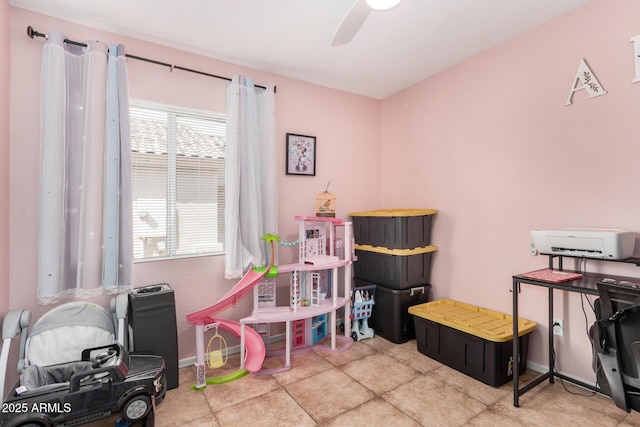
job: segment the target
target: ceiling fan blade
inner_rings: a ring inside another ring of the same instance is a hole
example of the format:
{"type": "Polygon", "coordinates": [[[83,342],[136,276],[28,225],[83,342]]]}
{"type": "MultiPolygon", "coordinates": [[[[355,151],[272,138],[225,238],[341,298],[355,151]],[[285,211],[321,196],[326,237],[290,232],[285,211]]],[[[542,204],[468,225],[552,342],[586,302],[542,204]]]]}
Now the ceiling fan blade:
{"type": "Polygon", "coordinates": [[[367,4],[365,0],[356,0],[356,1],[343,19],[336,32],[333,37],[331,45],[334,46],[339,46],[350,42],[357,33],[367,18],[371,10],[371,9],[367,4]]]}

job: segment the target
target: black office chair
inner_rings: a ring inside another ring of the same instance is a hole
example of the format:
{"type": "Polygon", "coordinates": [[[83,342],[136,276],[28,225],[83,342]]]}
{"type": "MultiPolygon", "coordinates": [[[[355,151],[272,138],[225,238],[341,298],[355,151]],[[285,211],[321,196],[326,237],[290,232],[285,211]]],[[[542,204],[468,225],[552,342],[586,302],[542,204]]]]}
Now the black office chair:
{"type": "Polygon", "coordinates": [[[604,281],[597,283],[599,295],[599,299],[595,301],[596,315],[596,321],[590,329],[589,333],[593,349],[593,366],[599,386],[602,392],[610,396],[618,407],[628,412],[632,409],[640,412],[640,289],[638,285],[625,282],[620,283],[604,281]]]}

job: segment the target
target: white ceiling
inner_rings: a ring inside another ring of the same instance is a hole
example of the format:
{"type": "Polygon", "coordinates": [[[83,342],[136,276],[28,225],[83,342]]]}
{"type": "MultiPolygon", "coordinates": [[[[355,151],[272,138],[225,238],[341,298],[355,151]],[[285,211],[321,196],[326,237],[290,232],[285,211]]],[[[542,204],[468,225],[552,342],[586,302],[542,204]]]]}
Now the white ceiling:
{"type": "MultiPolygon", "coordinates": [[[[177,48],[256,69],[378,99],[382,99],[491,47],[584,4],[592,0],[403,0],[397,7],[385,12],[372,12],[356,36],[348,45],[331,47],[332,36],[355,0],[46,0],[10,0],[11,5],[100,29],[177,48]]],[[[41,32],[48,32],[49,28],[34,28],[41,32]]],[[[217,70],[202,70],[213,73],[217,70]]]]}

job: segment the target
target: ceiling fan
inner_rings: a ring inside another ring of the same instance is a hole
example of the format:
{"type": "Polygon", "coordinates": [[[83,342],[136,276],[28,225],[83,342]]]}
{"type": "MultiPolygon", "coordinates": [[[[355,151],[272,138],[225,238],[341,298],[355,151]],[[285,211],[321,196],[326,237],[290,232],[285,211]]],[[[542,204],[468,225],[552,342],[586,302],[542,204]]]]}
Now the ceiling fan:
{"type": "Polygon", "coordinates": [[[356,0],[351,8],[344,17],[333,37],[331,45],[336,46],[344,45],[352,40],[366,20],[371,10],[386,11],[398,5],[401,0],[356,0]]]}

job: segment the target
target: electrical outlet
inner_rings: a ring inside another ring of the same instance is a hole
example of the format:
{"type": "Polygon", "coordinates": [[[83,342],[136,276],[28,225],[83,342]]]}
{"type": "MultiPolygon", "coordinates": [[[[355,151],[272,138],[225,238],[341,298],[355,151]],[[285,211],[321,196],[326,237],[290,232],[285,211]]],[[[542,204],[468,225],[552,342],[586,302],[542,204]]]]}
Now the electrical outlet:
{"type": "Polygon", "coordinates": [[[563,331],[564,327],[563,320],[561,319],[554,319],[553,328],[553,334],[559,336],[563,336],[563,331]]]}

